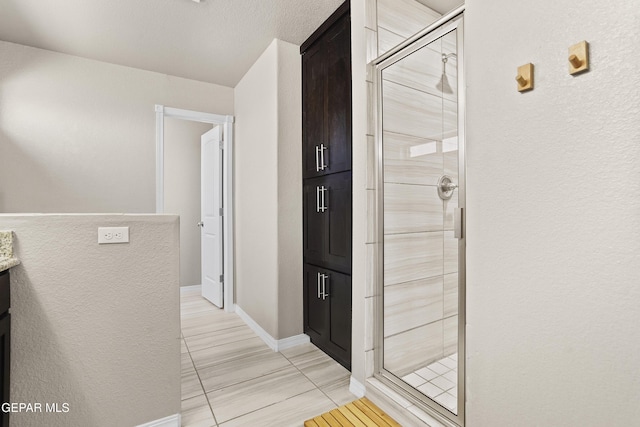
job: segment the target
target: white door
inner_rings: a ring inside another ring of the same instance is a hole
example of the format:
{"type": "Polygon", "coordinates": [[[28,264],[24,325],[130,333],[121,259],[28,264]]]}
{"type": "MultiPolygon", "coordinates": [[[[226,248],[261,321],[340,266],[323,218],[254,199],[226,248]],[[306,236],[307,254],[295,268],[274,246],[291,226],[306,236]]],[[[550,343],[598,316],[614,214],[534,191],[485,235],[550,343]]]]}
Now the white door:
{"type": "Polygon", "coordinates": [[[220,308],[223,308],[223,243],[222,224],[223,218],[221,214],[222,202],[222,155],[220,125],[216,127],[201,136],[201,220],[200,224],[201,230],[202,292],[202,296],[220,308]]]}

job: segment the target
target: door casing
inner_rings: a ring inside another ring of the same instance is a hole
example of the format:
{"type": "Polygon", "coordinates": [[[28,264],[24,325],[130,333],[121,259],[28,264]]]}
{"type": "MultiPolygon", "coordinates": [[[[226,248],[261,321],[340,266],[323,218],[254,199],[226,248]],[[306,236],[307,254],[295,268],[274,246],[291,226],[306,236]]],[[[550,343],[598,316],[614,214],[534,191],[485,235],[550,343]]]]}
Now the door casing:
{"type": "Polygon", "coordinates": [[[224,310],[228,312],[235,312],[234,297],[234,287],[235,283],[234,268],[234,232],[233,177],[233,154],[234,150],[233,135],[233,124],[235,120],[234,116],[213,114],[174,108],[161,105],[155,105],[156,121],[156,213],[160,214],[164,213],[164,118],[173,118],[221,126],[223,146],[223,220],[224,298],[224,310]]]}

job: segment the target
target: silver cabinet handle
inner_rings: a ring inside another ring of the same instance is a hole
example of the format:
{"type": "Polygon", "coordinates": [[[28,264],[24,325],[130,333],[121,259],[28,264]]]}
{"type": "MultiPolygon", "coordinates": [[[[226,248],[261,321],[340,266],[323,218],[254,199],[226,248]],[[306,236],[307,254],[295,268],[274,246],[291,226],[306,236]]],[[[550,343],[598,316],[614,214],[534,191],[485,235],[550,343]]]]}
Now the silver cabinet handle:
{"type": "Polygon", "coordinates": [[[324,186],[317,186],[316,189],[316,211],[320,213],[326,212],[325,211],[329,208],[326,206],[325,197],[325,193],[327,192],[327,188],[324,186]]]}
{"type": "Polygon", "coordinates": [[[325,164],[324,151],[328,149],[328,147],[325,147],[324,144],[320,144],[320,146],[316,145],[315,148],[316,171],[317,172],[325,170],[325,169],[329,166],[325,164]]]}
{"type": "Polygon", "coordinates": [[[324,153],[328,148],[329,147],[325,147],[324,144],[320,144],[320,170],[324,170],[323,171],[329,166],[326,164],[325,163],[324,153]]]}
{"type": "Polygon", "coordinates": [[[326,282],[328,278],[329,280],[329,275],[322,274],[321,276],[322,278],[322,299],[325,300],[325,298],[329,296],[328,292],[327,294],[326,291],[326,282]]]}
{"type": "Polygon", "coordinates": [[[326,187],[322,186],[320,188],[322,202],[320,208],[321,212],[325,212],[328,208],[326,204],[325,195],[327,191],[328,191],[326,187]]]}
{"type": "Polygon", "coordinates": [[[454,212],[454,237],[460,240],[463,236],[463,208],[456,208],[454,212]]]}
{"type": "Polygon", "coordinates": [[[199,227],[203,227],[204,225],[205,224],[201,221],[197,223],[198,228],[199,227]]]}
{"type": "Polygon", "coordinates": [[[317,298],[319,299],[321,296],[321,273],[319,272],[317,272],[317,298]]]}

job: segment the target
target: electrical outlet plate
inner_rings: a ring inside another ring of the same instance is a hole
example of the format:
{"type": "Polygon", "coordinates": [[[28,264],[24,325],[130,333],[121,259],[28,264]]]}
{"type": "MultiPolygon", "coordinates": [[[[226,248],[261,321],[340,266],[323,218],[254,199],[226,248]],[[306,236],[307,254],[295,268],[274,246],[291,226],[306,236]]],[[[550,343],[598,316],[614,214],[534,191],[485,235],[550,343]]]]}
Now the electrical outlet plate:
{"type": "Polygon", "coordinates": [[[129,241],[129,227],[98,227],[98,244],[105,244],[128,243],[129,241]]]}

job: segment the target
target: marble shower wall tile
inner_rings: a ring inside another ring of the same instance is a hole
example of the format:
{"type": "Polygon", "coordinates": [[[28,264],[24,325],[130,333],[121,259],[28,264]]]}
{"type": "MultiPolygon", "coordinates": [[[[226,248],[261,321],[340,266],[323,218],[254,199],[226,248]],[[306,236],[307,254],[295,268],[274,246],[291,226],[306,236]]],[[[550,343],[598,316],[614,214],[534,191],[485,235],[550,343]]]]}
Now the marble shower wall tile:
{"type": "Polygon", "coordinates": [[[367,159],[366,182],[366,189],[377,189],[377,177],[376,172],[377,168],[376,163],[376,157],[377,145],[376,140],[374,136],[368,135],[367,138],[367,159]]]}
{"type": "Polygon", "coordinates": [[[442,144],[433,140],[388,132],[383,132],[384,182],[391,183],[397,183],[427,185],[436,185],[443,172],[442,144]]]}
{"type": "Polygon", "coordinates": [[[459,170],[459,166],[457,144],[457,136],[445,141],[443,145],[447,146],[443,151],[443,166],[444,174],[448,175],[452,177],[456,183],[458,182],[459,170]]]}
{"type": "Polygon", "coordinates": [[[377,32],[369,28],[365,28],[366,36],[366,45],[367,49],[366,60],[368,64],[378,57],[377,39],[377,32]]]}
{"type": "Polygon", "coordinates": [[[366,261],[367,265],[365,278],[366,282],[365,297],[369,297],[374,296],[379,294],[378,285],[378,255],[379,247],[380,243],[370,243],[366,245],[367,257],[366,261]]]}
{"type": "MultiPolygon", "coordinates": [[[[448,201],[443,201],[444,215],[444,230],[454,230],[454,214],[455,210],[458,206],[458,191],[459,190],[455,189],[452,196],[448,201]]],[[[454,183],[458,183],[457,179],[454,178],[454,183]]]]}
{"type": "Polygon", "coordinates": [[[457,342],[458,338],[458,315],[446,318],[442,321],[443,325],[443,355],[450,355],[457,352],[458,350],[457,342]]]}
{"type": "Polygon", "coordinates": [[[450,120],[450,116],[446,118],[443,109],[443,101],[441,97],[427,93],[386,80],[383,84],[383,101],[384,107],[383,128],[384,132],[391,132],[434,140],[443,140],[443,129],[447,127],[442,120],[450,120]]]}
{"type": "Polygon", "coordinates": [[[383,70],[383,79],[438,96],[442,96],[455,102],[457,99],[457,60],[453,57],[448,58],[445,64],[442,59],[442,54],[439,47],[441,43],[439,39],[432,43],[416,51],[399,61],[389,66],[383,70]],[[438,87],[444,74],[452,93],[443,92],[443,90],[438,87]]]}
{"type": "Polygon", "coordinates": [[[377,30],[377,0],[365,0],[365,27],[375,31],[377,30]]]}
{"type": "Polygon", "coordinates": [[[458,314],[458,274],[456,273],[444,275],[444,300],[443,317],[448,317],[453,316],[458,314]]]}
{"type": "Polygon", "coordinates": [[[444,274],[453,273],[458,272],[458,240],[454,236],[454,231],[444,231],[444,274]]]}
{"type": "Polygon", "coordinates": [[[377,36],[378,34],[378,56],[380,56],[394,47],[398,45],[403,42],[405,38],[399,35],[385,29],[381,27],[378,27],[377,36]]]}
{"type": "Polygon", "coordinates": [[[376,322],[375,314],[376,310],[376,305],[379,301],[377,296],[365,298],[365,318],[364,322],[365,328],[365,343],[364,347],[365,351],[374,349],[374,335],[376,328],[375,322],[376,322]]]}
{"type": "Polygon", "coordinates": [[[376,103],[376,94],[373,82],[366,81],[367,89],[367,135],[375,135],[376,129],[375,119],[376,103]]]}
{"type": "Polygon", "coordinates": [[[376,225],[377,200],[376,190],[368,189],[366,190],[367,200],[367,226],[366,243],[373,243],[377,242],[378,238],[378,231],[376,225]]]}
{"type": "Polygon", "coordinates": [[[385,254],[384,261],[384,282],[385,286],[443,274],[443,232],[426,232],[422,233],[398,234],[385,236],[384,247],[385,254]]]}
{"type": "Polygon", "coordinates": [[[443,276],[438,276],[394,285],[386,286],[384,290],[384,336],[388,337],[442,319],[443,307],[443,276]]]}
{"type": "Polygon", "coordinates": [[[433,361],[441,358],[443,353],[443,326],[442,321],[437,321],[424,326],[407,331],[384,339],[384,367],[396,375],[401,377],[418,369],[427,365],[433,361]]]}
{"type": "Polygon", "coordinates": [[[406,39],[420,31],[441,17],[441,15],[418,2],[414,0],[377,0],[377,18],[378,26],[393,32],[401,36],[406,39]]]}
{"type": "Polygon", "coordinates": [[[385,183],[384,188],[384,234],[409,233],[431,231],[438,231],[443,229],[443,201],[439,198],[436,186],[428,186],[385,183]]]}

